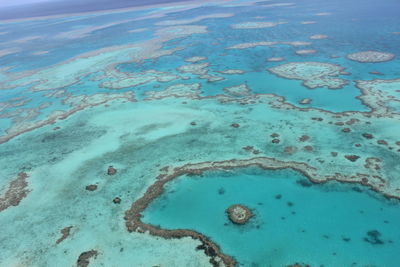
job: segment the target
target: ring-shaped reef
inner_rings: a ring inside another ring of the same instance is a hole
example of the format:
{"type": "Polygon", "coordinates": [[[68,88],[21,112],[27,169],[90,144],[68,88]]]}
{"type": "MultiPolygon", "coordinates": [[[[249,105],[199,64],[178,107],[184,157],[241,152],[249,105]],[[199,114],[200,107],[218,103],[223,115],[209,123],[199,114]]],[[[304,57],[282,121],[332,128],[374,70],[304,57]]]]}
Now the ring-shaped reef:
{"type": "Polygon", "coordinates": [[[400,231],[395,222],[400,219],[400,204],[398,199],[387,199],[363,186],[332,181],[320,184],[307,175],[307,169],[293,163],[281,164],[282,162],[266,160],[265,165],[258,160],[231,160],[222,162],[209,162],[187,165],[175,168],[164,168],[154,184],[150,186],[144,196],[136,201],[126,213],[125,219],[129,231],[145,232],[166,238],[181,238],[187,235],[203,243],[196,248],[204,250],[213,266],[290,266],[295,263],[313,266],[319,266],[334,262],[341,266],[350,266],[354,263],[361,266],[381,265],[395,267],[399,259],[392,258],[400,248],[400,243],[396,242],[396,237],[400,235],[400,231]],[[226,208],[237,203],[245,206],[255,215],[245,224],[235,224],[226,215],[226,208]]]}

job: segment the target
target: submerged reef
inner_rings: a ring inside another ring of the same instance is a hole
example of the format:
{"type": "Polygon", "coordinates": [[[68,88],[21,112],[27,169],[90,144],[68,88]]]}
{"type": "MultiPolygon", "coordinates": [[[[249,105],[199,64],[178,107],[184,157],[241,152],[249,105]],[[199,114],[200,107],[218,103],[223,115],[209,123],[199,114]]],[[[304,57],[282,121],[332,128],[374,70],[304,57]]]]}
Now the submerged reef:
{"type": "Polygon", "coordinates": [[[284,78],[290,79],[301,80],[303,81],[303,85],[310,89],[314,89],[320,87],[326,87],[330,89],[339,89],[346,85],[348,81],[337,76],[341,75],[344,68],[338,65],[326,63],[318,62],[292,62],[267,69],[272,73],[284,78]]]}
{"type": "Polygon", "coordinates": [[[232,25],[231,27],[234,29],[252,29],[267,28],[274,27],[278,25],[288,23],[286,22],[269,22],[255,21],[251,21],[249,22],[245,22],[237,24],[232,25]]]}
{"type": "Polygon", "coordinates": [[[165,72],[161,72],[154,70],[150,70],[145,72],[139,73],[133,73],[127,74],[115,71],[111,75],[111,70],[109,76],[110,81],[101,82],[100,87],[117,90],[127,88],[134,87],[146,84],[155,81],[162,83],[171,81],[176,80],[181,78],[180,76],[165,72]]]}
{"type": "Polygon", "coordinates": [[[268,58],[267,61],[270,62],[278,62],[286,60],[282,57],[270,57],[272,58],[268,58]]]}
{"type": "MultiPolygon", "coordinates": [[[[396,71],[398,52],[393,27],[361,27],[372,40],[368,45],[363,38],[348,39],[346,34],[354,34],[359,29],[332,23],[337,7],[328,10],[318,4],[283,3],[217,0],[173,3],[96,13],[29,19],[1,23],[0,74],[0,166],[0,212],[3,235],[0,266],[96,265],[175,266],[239,265],[235,256],[225,251],[224,246],[205,234],[191,229],[171,229],[145,223],[142,216],[151,203],[165,192],[167,183],[179,177],[193,176],[200,181],[207,170],[235,172],[238,167],[274,170],[293,169],[306,177],[297,184],[314,189],[319,184],[333,182],[353,184],[356,192],[373,190],[389,200],[400,199],[399,159],[400,155],[400,80],[396,71]],[[352,31],[342,35],[338,28],[352,31]],[[369,63],[388,62],[380,64],[359,64],[355,62],[369,63]],[[219,13],[223,9],[230,13],[219,13]]],[[[268,208],[268,200],[253,204],[236,199],[223,205],[220,214],[225,221],[220,226],[242,232],[265,227],[260,215],[261,208],[268,208]],[[233,222],[249,224],[240,226],[229,223],[228,214],[233,222]],[[247,204],[252,209],[239,204],[228,208],[233,203],[247,204]]],[[[290,210],[277,216],[279,223],[290,223],[301,213],[299,200],[290,198],[286,191],[280,189],[269,197],[290,210]]],[[[382,226],[368,226],[357,239],[365,246],[382,248],[390,245],[390,236],[382,226]]],[[[354,244],[357,237],[344,232],[336,236],[323,232],[324,242],[338,238],[340,244],[354,244]]],[[[220,200],[231,194],[230,187],[219,185],[212,191],[220,200]]],[[[285,266],[304,259],[292,257],[282,264],[274,264],[276,252],[271,250],[269,266],[285,266]]],[[[308,266],[301,262],[292,266],[308,266]]],[[[363,262],[358,265],[377,265],[363,262]]]]}
{"type": "Polygon", "coordinates": [[[314,35],[310,36],[310,39],[314,40],[327,39],[328,37],[327,35],[321,34],[316,34],[318,35],[314,35]]]}
{"type": "Polygon", "coordinates": [[[307,46],[312,44],[311,42],[299,41],[260,41],[258,42],[251,42],[241,43],[231,46],[230,46],[225,49],[246,49],[262,46],[268,47],[278,45],[289,45],[294,47],[303,46],[307,46]]]}
{"type": "Polygon", "coordinates": [[[245,72],[245,71],[238,69],[228,69],[230,70],[218,71],[218,72],[222,74],[227,74],[231,75],[236,74],[244,74],[245,72]]]}
{"type": "Polygon", "coordinates": [[[207,60],[207,58],[205,57],[197,56],[193,56],[195,57],[186,58],[185,60],[186,62],[195,63],[200,61],[207,60]]]}
{"type": "Polygon", "coordinates": [[[305,49],[301,50],[297,50],[296,53],[298,55],[307,55],[317,53],[317,50],[311,49],[305,49]]]}
{"type": "Polygon", "coordinates": [[[206,15],[200,16],[198,16],[192,19],[180,20],[167,20],[159,22],[158,22],[154,25],[163,26],[168,26],[185,24],[189,24],[193,23],[198,22],[205,19],[209,19],[226,18],[234,16],[234,14],[230,13],[217,13],[213,14],[206,15]]]}
{"type": "Polygon", "coordinates": [[[207,74],[208,70],[209,63],[193,63],[191,64],[182,66],[177,69],[179,72],[186,73],[190,73],[196,75],[203,75],[207,74]]]}
{"type": "Polygon", "coordinates": [[[240,85],[229,87],[224,88],[223,90],[227,93],[233,96],[243,96],[250,95],[251,93],[251,89],[246,85],[248,84],[242,84],[240,85]]]}
{"type": "Polygon", "coordinates": [[[178,84],[172,85],[166,88],[165,90],[161,91],[148,91],[144,94],[148,97],[145,99],[149,100],[160,99],[173,96],[174,97],[182,97],[197,98],[200,96],[201,90],[201,84],[199,83],[195,83],[191,84],[178,84]]]}
{"type": "Polygon", "coordinates": [[[360,52],[349,54],[348,53],[347,58],[351,60],[363,63],[377,63],[382,62],[389,61],[395,58],[395,55],[391,53],[380,52],[376,51],[362,51],[364,52],[360,52]]]}
{"type": "MultiPolygon", "coordinates": [[[[115,101],[122,100],[131,101],[135,101],[133,94],[133,92],[126,92],[122,94],[110,94],[100,93],[88,96],[84,95],[77,96],[67,95],[62,103],[68,107],[68,109],[63,111],[61,110],[55,110],[51,113],[47,115],[46,119],[35,120],[29,120],[25,117],[15,116],[19,119],[14,119],[14,123],[5,131],[7,134],[0,136],[0,144],[7,142],[13,138],[22,134],[56,122],[56,121],[65,119],[77,112],[88,108],[97,106],[115,101]]],[[[6,115],[14,118],[15,114],[6,114],[6,115]]],[[[25,111],[21,109],[20,113],[25,113],[25,111]]],[[[40,114],[37,114],[33,117],[35,118],[40,114]]]]}
{"type": "Polygon", "coordinates": [[[89,265],[91,257],[92,258],[96,258],[98,254],[99,253],[95,250],[92,250],[88,251],[81,253],[77,261],[76,267],[87,267],[89,265]]]}
{"type": "Polygon", "coordinates": [[[226,49],[242,49],[253,48],[259,46],[271,46],[277,44],[277,42],[261,41],[260,42],[256,42],[242,43],[231,46],[226,49]]]}
{"type": "Polygon", "coordinates": [[[64,228],[60,231],[62,235],[59,239],[56,240],[56,244],[58,244],[65,240],[65,239],[69,237],[71,230],[73,227],[74,226],[69,226],[64,228]]]}
{"type": "Polygon", "coordinates": [[[362,94],[358,98],[364,103],[370,107],[374,113],[384,116],[389,116],[400,113],[400,109],[394,109],[390,104],[396,104],[400,105],[400,79],[387,80],[379,79],[374,79],[376,80],[364,81],[360,80],[356,81],[356,86],[360,89],[362,94]]]}
{"type": "Polygon", "coordinates": [[[29,176],[24,172],[20,172],[22,173],[19,173],[16,179],[12,180],[8,186],[7,190],[1,195],[0,196],[0,212],[12,206],[18,206],[22,199],[25,198],[30,191],[28,188],[28,184],[27,180],[29,176]]]}

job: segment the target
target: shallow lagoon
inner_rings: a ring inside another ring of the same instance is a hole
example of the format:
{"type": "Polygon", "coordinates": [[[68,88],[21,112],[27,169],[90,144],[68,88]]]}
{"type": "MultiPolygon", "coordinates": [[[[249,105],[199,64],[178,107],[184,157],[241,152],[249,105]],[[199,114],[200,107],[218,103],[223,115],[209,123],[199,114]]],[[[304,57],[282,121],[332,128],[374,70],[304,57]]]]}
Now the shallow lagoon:
{"type": "Polygon", "coordinates": [[[143,221],[167,229],[192,229],[207,236],[220,245],[222,252],[234,256],[241,266],[286,266],[297,262],[317,266],[397,266],[400,256],[395,252],[400,250],[400,229],[397,223],[400,219],[400,206],[398,201],[384,199],[376,194],[361,187],[334,183],[313,185],[300,173],[290,170],[262,171],[254,168],[235,171],[210,171],[201,176],[182,176],[168,183],[162,196],[154,201],[145,212],[143,221]],[[238,203],[250,207],[255,215],[246,225],[236,225],[229,221],[225,211],[231,205],[238,203]]]}

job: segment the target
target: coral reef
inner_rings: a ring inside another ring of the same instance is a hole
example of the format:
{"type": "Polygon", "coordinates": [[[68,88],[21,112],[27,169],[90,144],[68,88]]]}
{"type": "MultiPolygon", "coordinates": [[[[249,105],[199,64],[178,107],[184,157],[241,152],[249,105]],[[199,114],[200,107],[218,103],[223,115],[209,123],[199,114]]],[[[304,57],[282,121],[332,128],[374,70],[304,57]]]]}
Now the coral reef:
{"type": "Polygon", "coordinates": [[[399,114],[399,111],[391,107],[391,103],[400,103],[399,96],[400,98],[400,79],[386,80],[378,79],[367,81],[356,80],[356,85],[361,91],[362,95],[358,97],[364,104],[371,108],[372,112],[377,115],[385,116],[389,116],[393,114],[399,114]]]}
{"type": "Polygon", "coordinates": [[[242,43],[228,47],[227,49],[242,49],[253,48],[259,46],[271,46],[277,44],[277,42],[259,41],[261,42],[256,42],[242,43]]]}
{"type": "Polygon", "coordinates": [[[362,51],[364,52],[360,52],[349,54],[348,53],[347,58],[351,60],[363,63],[375,63],[389,61],[395,58],[395,55],[390,53],[381,52],[375,51],[362,51]]]}
{"type": "MultiPolygon", "coordinates": [[[[62,120],[67,118],[73,114],[79,111],[92,107],[108,103],[109,102],[121,100],[131,101],[135,101],[134,97],[132,92],[127,92],[122,94],[108,94],[100,93],[88,96],[84,95],[76,96],[68,96],[63,100],[63,104],[67,105],[71,108],[65,111],[58,110],[54,111],[49,115],[45,119],[36,121],[23,120],[14,122],[9,129],[6,130],[6,134],[0,137],[0,144],[4,143],[17,136],[22,134],[53,123],[58,120],[62,120]]],[[[36,112],[36,109],[32,111],[36,112]]]]}
{"type": "Polygon", "coordinates": [[[1,195],[0,196],[0,212],[12,206],[18,206],[22,199],[25,198],[30,191],[28,188],[28,181],[27,183],[28,176],[26,173],[22,172],[20,173],[19,173],[16,179],[12,180],[8,186],[8,189],[1,195]]]}
{"type": "Polygon", "coordinates": [[[282,57],[270,57],[272,58],[268,58],[267,61],[270,62],[278,62],[286,60],[282,57]]]}
{"type": "Polygon", "coordinates": [[[250,95],[251,93],[251,89],[246,85],[248,84],[240,84],[240,85],[229,87],[225,87],[223,90],[227,93],[233,96],[243,96],[250,95]]]}
{"type": "Polygon", "coordinates": [[[100,87],[117,90],[132,87],[143,85],[154,81],[161,82],[168,82],[182,78],[181,77],[170,73],[155,71],[157,70],[150,70],[145,72],[133,73],[124,73],[113,71],[108,73],[109,80],[112,76],[112,79],[108,81],[105,81],[100,84],[100,87]]]}
{"type": "Polygon", "coordinates": [[[314,35],[310,36],[310,39],[315,40],[325,39],[328,38],[328,35],[320,34],[316,34],[318,35],[314,35]]]}
{"type": "MultiPolygon", "coordinates": [[[[181,229],[175,230],[171,230],[161,229],[155,226],[143,223],[141,220],[142,216],[141,214],[149,205],[152,201],[160,196],[164,191],[164,186],[169,182],[183,175],[200,175],[209,170],[230,170],[235,168],[252,167],[250,166],[258,167],[262,169],[270,169],[274,170],[281,169],[290,168],[301,173],[313,183],[321,183],[335,180],[340,182],[357,183],[370,187],[375,190],[380,191],[380,187],[375,185],[368,180],[364,174],[359,174],[348,176],[337,173],[334,175],[322,175],[318,173],[317,169],[304,163],[289,161],[281,161],[273,158],[261,157],[244,160],[233,160],[204,162],[184,165],[180,167],[162,168],[162,173],[158,176],[156,181],[147,190],[145,194],[134,202],[129,210],[127,210],[124,217],[128,231],[144,232],[148,232],[153,235],[168,238],[180,238],[184,236],[189,236],[202,242],[204,246],[210,246],[213,250],[213,256],[211,260],[214,266],[218,266],[218,261],[215,257],[222,260],[226,266],[236,266],[235,260],[229,256],[222,253],[216,244],[212,243],[211,241],[201,234],[191,230],[185,230],[181,229]]],[[[391,196],[384,193],[387,196],[399,198],[399,196],[391,196]]]]}
{"type": "Polygon", "coordinates": [[[189,24],[201,21],[202,20],[207,19],[226,18],[234,16],[234,14],[230,13],[214,13],[216,14],[212,14],[200,16],[195,17],[195,18],[183,20],[167,20],[155,23],[157,24],[155,25],[162,26],[171,26],[176,25],[189,24]]]}
{"type": "Polygon", "coordinates": [[[244,74],[245,72],[245,71],[238,69],[228,69],[230,70],[218,71],[218,72],[222,74],[226,74],[230,75],[235,74],[244,74]]]}
{"type": "Polygon", "coordinates": [[[77,261],[77,267],[87,267],[89,265],[91,257],[92,258],[96,258],[98,254],[99,253],[95,250],[91,250],[89,251],[88,251],[81,253],[77,261]]]}
{"type": "Polygon", "coordinates": [[[71,230],[73,227],[74,226],[69,226],[64,228],[60,231],[62,235],[57,241],[56,239],[56,244],[58,244],[65,240],[68,236],[69,237],[71,230]]]}
{"type": "Polygon", "coordinates": [[[177,69],[179,72],[184,73],[190,73],[196,75],[203,75],[207,74],[208,70],[209,63],[192,63],[194,64],[184,65],[182,66],[177,69]]]}
{"type": "Polygon", "coordinates": [[[247,223],[253,215],[253,214],[250,209],[243,205],[239,204],[233,204],[235,205],[231,205],[227,210],[228,216],[229,218],[233,223],[241,225],[247,223]]]}
{"type": "Polygon", "coordinates": [[[288,23],[286,22],[267,22],[255,21],[251,21],[249,22],[245,22],[231,25],[232,28],[235,29],[250,29],[267,28],[274,27],[278,25],[288,23]]]}
{"type": "Polygon", "coordinates": [[[161,98],[172,97],[182,97],[197,98],[200,96],[201,90],[201,84],[197,83],[192,83],[194,84],[180,84],[172,85],[166,88],[165,90],[161,91],[148,91],[144,94],[147,96],[146,100],[163,99],[161,98]]]}
{"type": "Polygon", "coordinates": [[[306,49],[302,50],[297,50],[295,53],[298,55],[307,55],[316,53],[317,51],[313,49],[306,49]]]}
{"type": "Polygon", "coordinates": [[[117,172],[117,168],[116,170],[113,166],[109,166],[107,170],[107,174],[110,175],[115,175],[117,172]]]}
{"type": "Polygon", "coordinates": [[[317,62],[292,62],[267,69],[272,73],[284,78],[290,79],[301,80],[303,81],[303,85],[310,89],[314,89],[320,87],[326,87],[330,89],[339,89],[347,84],[347,80],[341,78],[337,78],[341,73],[344,69],[343,67],[333,64],[317,62]]]}
{"type": "Polygon", "coordinates": [[[312,101],[312,99],[308,98],[303,98],[305,99],[301,99],[299,102],[299,104],[304,105],[310,104],[312,101]]]}
{"type": "Polygon", "coordinates": [[[207,60],[207,57],[195,56],[194,57],[186,58],[185,61],[188,62],[192,63],[196,63],[200,61],[207,60]]]}
{"type": "Polygon", "coordinates": [[[93,191],[97,190],[97,185],[91,184],[93,185],[88,185],[84,188],[88,191],[93,191]]]}

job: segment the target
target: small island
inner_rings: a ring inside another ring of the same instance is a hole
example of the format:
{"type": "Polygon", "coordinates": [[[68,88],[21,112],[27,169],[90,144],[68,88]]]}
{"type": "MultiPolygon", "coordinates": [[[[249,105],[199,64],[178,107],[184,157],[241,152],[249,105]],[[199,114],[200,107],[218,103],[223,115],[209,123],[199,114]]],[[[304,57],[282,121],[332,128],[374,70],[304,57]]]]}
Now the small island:
{"type": "Polygon", "coordinates": [[[227,210],[228,216],[231,221],[236,224],[242,224],[240,225],[247,223],[249,220],[253,215],[253,214],[250,209],[243,205],[239,204],[233,204],[235,205],[231,205],[227,210]]]}

